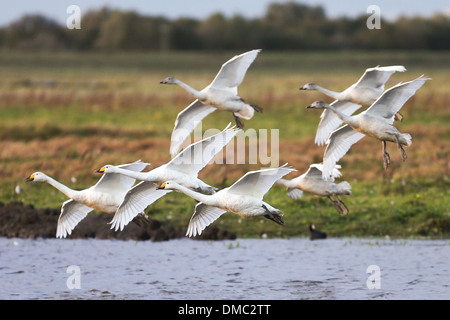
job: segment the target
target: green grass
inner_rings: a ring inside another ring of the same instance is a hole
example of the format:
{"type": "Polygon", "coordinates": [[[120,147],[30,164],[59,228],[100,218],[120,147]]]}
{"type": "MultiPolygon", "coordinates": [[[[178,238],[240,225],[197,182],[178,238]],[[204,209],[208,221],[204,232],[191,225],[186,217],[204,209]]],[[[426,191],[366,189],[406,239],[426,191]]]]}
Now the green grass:
{"type": "MultiPolygon", "coordinates": [[[[297,89],[305,83],[313,81],[340,91],[359,79],[365,68],[380,65],[403,64],[409,71],[393,75],[387,86],[412,79],[424,74],[433,78],[402,109],[405,121],[395,124],[398,128],[413,135],[413,144],[407,151],[409,159],[402,163],[394,145],[388,146],[392,161],[390,171],[384,172],[381,167],[381,145],[369,139],[355,146],[341,162],[343,178],[351,183],[353,195],[342,198],[350,210],[349,216],[340,216],[327,199],[305,194],[301,200],[289,199],[283,187],[274,186],[265,197],[266,201],[284,212],[285,228],[263,218],[244,219],[232,214],[224,214],[214,225],[237,233],[239,237],[290,237],[307,235],[308,225],[312,222],[332,236],[450,237],[449,170],[450,131],[448,125],[450,120],[448,86],[450,79],[450,55],[446,52],[262,52],[248,72],[238,92],[246,99],[263,107],[265,112],[244,123],[247,128],[280,130],[280,162],[289,162],[302,173],[311,163],[320,161],[324,148],[314,146],[312,142],[319,119],[320,112],[303,108],[315,100],[328,99],[316,92],[301,92],[297,89]]],[[[168,161],[168,143],[176,115],[193,100],[179,87],[159,85],[159,81],[169,75],[179,78],[197,88],[205,86],[211,81],[222,63],[238,52],[205,53],[196,52],[112,54],[90,53],[22,53],[0,52],[0,184],[0,202],[20,201],[38,207],[58,208],[67,198],[49,185],[23,183],[26,176],[37,170],[45,171],[72,188],[83,189],[97,182],[99,176],[91,171],[106,163],[123,163],[141,159],[155,166],[168,161]],[[13,192],[16,185],[22,187],[20,195],[13,192]]],[[[181,194],[171,193],[145,210],[150,216],[167,223],[186,227],[196,202],[181,194]]],[[[205,182],[225,188],[245,172],[259,167],[259,165],[234,165],[229,173],[222,165],[207,166],[199,175],[205,182]]],[[[203,129],[224,127],[234,119],[227,113],[217,112],[203,120],[203,129]]]]}
{"type": "MultiPolygon", "coordinates": [[[[120,74],[131,75],[147,73],[156,73],[164,75],[174,72],[178,74],[192,74],[208,72],[217,72],[221,64],[233,56],[242,52],[229,51],[211,52],[202,51],[198,52],[193,51],[154,53],[149,52],[137,53],[127,53],[63,52],[50,53],[44,52],[12,52],[4,51],[0,52],[2,68],[7,72],[15,73],[19,71],[31,75],[42,72],[70,76],[75,73],[90,77],[94,71],[95,75],[110,74],[120,74]]],[[[429,71],[441,70],[450,64],[450,58],[447,51],[355,51],[320,51],[276,52],[262,50],[259,56],[249,72],[257,74],[277,73],[284,74],[288,72],[312,74],[322,74],[333,73],[337,71],[347,73],[360,72],[369,66],[401,64],[407,66],[407,70],[416,72],[425,69],[429,71]]]]}

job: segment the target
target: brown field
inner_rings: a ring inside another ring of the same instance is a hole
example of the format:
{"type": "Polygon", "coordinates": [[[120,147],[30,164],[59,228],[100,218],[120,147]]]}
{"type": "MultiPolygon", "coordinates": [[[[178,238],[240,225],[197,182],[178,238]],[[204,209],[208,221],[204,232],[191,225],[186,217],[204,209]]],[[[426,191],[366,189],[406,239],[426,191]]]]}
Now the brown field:
{"type": "MultiPolygon", "coordinates": [[[[222,54],[208,60],[208,67],[189,70],[185,67],[167,65],[167,71],[153,65],[142,68],[107,66],[108,59],[101,68],[82,64],[78,70],[74,65],[61,66],[60,55],[55,58],[57,68],[51,67],[51,57],[37,65],[29,56],[23,57],[22,64],[16,61],[6,67],[0,83],[0,202],[19,201],[41,207],[58,208],[66,197],[50,187],[26,184],[23,179],[34,171],[43,171],[76,190],[95,184],[100,176],[92,171],[107,163],[118,164],[141,160],[152,163],[148,170],[171,159],[168,153],[170,136],[177,113],[191,102],[192,98],[179,87],[158,85],[160,80],[169,75],[175,75],[198,89],[208,84],[226,55],[222,54]],[[21,194],[14,193],[16,185],[20,187],[21,194]]],[[[394,144],[387,144],[392,166],[385,172],[382,167],[382,143],[366,137],[355,145],[340,162],[344,178],[352,184],[356,192],[359,184],[385,185],[380,196],[390,191],[389,185],[420,184],[420,189],[435,185],[440,191],[431,202],[438,203],[438,211],[448,203],[450,132],[449,92],[450,72],[436,63],[432,54],[427,60],[409,67],[407,72],[393,75],[386,87],[416,78],[422,74],[432,77],[403,108],[404,121],[396,123],[401,132],[412,134],[413,143],[406,151],[409,159],[402,163],[400,153],[394,144]]],[[[321,98],[330,103],[330,99],[317,92],[301,92],[297,89],[304,83],[314,81],[337,91],[342,90],[357,80],[365,68],[377,58],[362,56],[353,67],[347,62],[331,70],[326,56],[319,58],[308,55],[307,59],[323,61],[324,65],[316,72],[310,65],[303,74],[281,60],[282,69],[275,69],[278,55],[267,53],[266,61],[263,54],[250,69],[239,91],[244,98],[263,107],[265,112],[245,122],[245,129],[279,129],[279,163],[288,163],[300,171],[289,178],[304,172],[311,163],[321,162],[325,147],[315,146],[313,142],[321,111],[304,109],[312,102],[321,98]]],[[[260,164],[245,164],[209,165],[199,173],[205,182],[221,187],[228,186],[249,170],[260,169],[260,164]]],[[[203,128],[223,128],[234,119],[229,113],[214,112],[203,121],[203,128]]],[[[381,54],[380,63],[389,64],[388,54],[381,54]]],[[[392,64],[401,62],[401,55],[392,60],[392,64]]],[[[443,58],[444,65],[448,65],[448,58],[443,58]]],[[[170,59],[176,60],[179,56],[174,55],[170,59]]],[[[278,194],[285,192],[280,188],[278,194]]]]}

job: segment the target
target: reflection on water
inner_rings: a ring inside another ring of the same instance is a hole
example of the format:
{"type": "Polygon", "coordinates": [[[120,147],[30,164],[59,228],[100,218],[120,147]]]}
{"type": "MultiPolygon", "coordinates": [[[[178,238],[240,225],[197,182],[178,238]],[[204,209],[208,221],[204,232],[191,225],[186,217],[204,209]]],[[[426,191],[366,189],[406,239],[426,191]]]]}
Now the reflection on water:
{"type": "Polygon", "coordinates": [[[274,300],[321,299],[450,299],[449,275],[450,245],[449,240],[398,240],[343,238],[336,238],[314,241],[305,238],[285,239],[240,239],[232,241],[201,241],[182,239],[165,242],[76,239],[14,239],[0,238],[0,299],[192,299],[274,300]],[[366,273],[369,266],[379,267],[379,272],[366,273]],[[379,289],[368,289],[375,282],[379,289]]]}

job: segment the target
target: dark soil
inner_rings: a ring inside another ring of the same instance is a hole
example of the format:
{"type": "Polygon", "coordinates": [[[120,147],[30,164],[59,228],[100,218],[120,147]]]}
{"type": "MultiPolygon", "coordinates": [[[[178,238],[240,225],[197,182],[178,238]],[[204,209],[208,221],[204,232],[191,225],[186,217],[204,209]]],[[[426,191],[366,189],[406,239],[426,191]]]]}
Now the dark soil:
{"type": "MultiPolygon", "coordinates": [[[[172,239],[181,238],[185,237],[186,229],[166,225],[156,220],[150,219],[148,224],[140,226],[136,223],[131,222],[125,227],[123,231],[115,231],[110,229],[111,215],[104,213],[94,213],[89,215],[79,223],[67,238],[92,238],[105,239],[138,240],[165,241],[172,239]]],[[[30,205],[25,205],[19,202],[13,202],[6,204],[0,202],[0,236],[10,238],[14,237],[23,238],[55,238],[58,218],[60,213],[60,209],[37,209],[30,205]]],[[[192,239],[211,240],[229,240],[236,239],[236,235],[225,230],[222,230],[215,227],[207,227],[200,236],[195,237],[192,239]]]]}

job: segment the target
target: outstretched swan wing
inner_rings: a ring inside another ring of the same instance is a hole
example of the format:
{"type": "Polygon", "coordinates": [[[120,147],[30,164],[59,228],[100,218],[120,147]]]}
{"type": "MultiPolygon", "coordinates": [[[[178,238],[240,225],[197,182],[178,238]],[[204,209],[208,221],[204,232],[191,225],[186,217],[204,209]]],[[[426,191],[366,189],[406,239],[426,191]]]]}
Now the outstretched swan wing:
{"type": "Polygon", "coordinates": [[[365,88],[375,88],[380,89],[384,92],[384,86],[392,74],[396,72],[403,72],[407,69],[403,66],[399,65],[397,66],[392,66],[368,68],[358,81],[355,84],[356,87],[365,88]]]}
{"type": "Polygon", "coordinates": [[[156,185],[152,182],[146,181],[142,181],[128,191],[123,201],[115,213],[111,223],[111,228],[116,231],[121,230],[139,214],[143,212],[151,204],[171,191],[172,190],[158,190],[156,185]]]}
{"type": "MultiPolygon", "coordinates": [[[[325,144],[330,134],[344,122],[332,111],[326,108],[320,116],[321,119],[319,123],[315,138],[315,143],[320,146],[325,144]]],[[[350,116],[362,106],[348,101],[341,101],[337,100],[330,104],[332,106],[343,113],[350,116]]]]}
{"type": "Polygon", "coordinates": [[[168,168],[183,172],[192,176],[197,176],[198,172],[208,164],[216,154],[220,152],[237,133],[239,130],[234,127],[230,128],[230,123],[224,130],[218,133],[188,146],[169,162],[167,166],[168,168]]]}
{"type": "Polygon", "coordinates": [[[204,229],[220,217],[226,211],[216,207],[212,206],[208,206],[201,202],[196,205],[194,213],[191,218],[187,229],[186,236],[192,237],[193,236],[200,235],[204,229]]]}
{"type": "Polygon", "coordinates": [[[348,125],[345,125],[334,131],[330,136],[327,147],[324,154],[322,170],[322,176],[324,180],[330,181],[334,181],[335,175],[334,171],[337,162],[346,154],[353,144],[354,144],[364,137],[365,135],[359,132],[354,130],[348,125]]]}
{"type": "MultiPolygon", "coordinates": [[[[93,186],[97,191],[110,192],[120,192],[124,194],[134,185],[136,179],[117,173],[106,173],[105,175],[104,173],[95,186],[93,186]]],[[[149,164],[139,160],[133,163],[118,165],[117,167],[128,170],[140,172],[149,164]]]]}
{"type": "Polygon", "coordinates": [[[394,122],[394,115],[399,111],[409,98],[413,96],[418,89],[428,80],[431,79],[423,76],[411,81],[403,83],[400,83],[387,90],[364,112],[367,114],[372,116],[386,119],[387,122],[391,124],[394,122]]]}
{"type": "Polygon", "coordinates": [[[61,210],[61,213],[58,219],[56,235],[57,238],[64,238],[71,234],[72,230],[75,228],[78,223],[86,217],[88,213],[94,209],[85,205],[73,200],[68,200],[63,203],[61,210]]]}
{"type": "Polygon", "coordinates": [[[265,193],[272,187],[275,182],[287,174],[291,172],[296,170],[292,168],[286,167],[287,163],[281,167],[264,169],[256,171],[252,171],[248,172],[231,186],[229,187],[228,192],[241,195],[247,195],[262,199],[265,193]]]}
{"type": "Polygon", "coordinates": [[[249,67],[256,58],[258,54],[261,50],[257,49],[236,56],[232,58],[223,64],[220,70],[213,81],[211,82],[210,87],[215,87],[223,89],[231,89],[237,95],[237,86],[242,82],[249,67]]]}
{"type": "Polygon", "coordinates": [[[175,121],[174,128],[172,132],[171,138],[170,153],[172,157],[176,155],[179,151],[185,139],[190,136],[191,133],[201,120],[211,113],[216,110],[216,108],[206,105],[201,102],[197,99],[182,111],[178,115],[175,121]]]}

